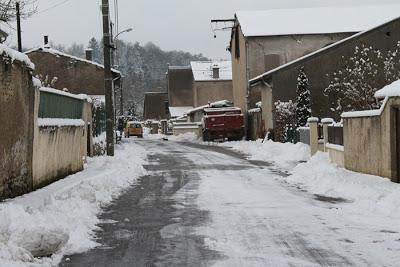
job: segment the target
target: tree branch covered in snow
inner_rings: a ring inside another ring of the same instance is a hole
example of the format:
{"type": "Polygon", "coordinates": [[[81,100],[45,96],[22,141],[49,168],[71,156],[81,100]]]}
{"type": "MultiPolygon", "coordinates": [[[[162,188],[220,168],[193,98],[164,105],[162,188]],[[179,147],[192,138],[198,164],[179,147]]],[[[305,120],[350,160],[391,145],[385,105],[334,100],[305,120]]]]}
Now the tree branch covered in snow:
{"type": "Polygon", "coordinates": [[[324,94],[329,97],[331,105],[331,111],[338,114],[348,111],[371,109],[375,109],[379,107],[379,105],[374,97],[375,92],[379,89],[380,85],[381,77],[384,77],[384,62],[382,54],[379,50],[373,49],[373,47],[364,44],[355,47],[353,55],[349,58],[344,60],[343,67],[339,70],[328,75],[331,79],[329,86],[324,90],[324,94]]]}
{"type": "MultiPolygon", "coordinates": [[[[17,0],[0,0],[0,21],[6,22],[10,22],[15,20],[16,18],[16,4],[17,0]]],[[[20,0],[20,13],[22,18],[26,18],[36,13],[37,11],[37,5],[36,7],[37,0],[20,0]]]]}
{"type": "Polygon", "coordinates": [[[286,141],[286,133],[288,126],[294,126],[297,124],[296,117],[296,103],[291,102],[293,101],[285,102],[277,101],[275,104],[274,112],[275,116],[275,126],[274,130],[275,136],[275,141],[279,141],[282,142],[286,141]]]}
{"type": "Polygon", "coordinates": [[[393,50],[388,51],[387,55],[385,57],[384,65],[385,77],[388,82],[391,83],[400,79],[400,40],[397,44],[395,49],[393,50]]]}

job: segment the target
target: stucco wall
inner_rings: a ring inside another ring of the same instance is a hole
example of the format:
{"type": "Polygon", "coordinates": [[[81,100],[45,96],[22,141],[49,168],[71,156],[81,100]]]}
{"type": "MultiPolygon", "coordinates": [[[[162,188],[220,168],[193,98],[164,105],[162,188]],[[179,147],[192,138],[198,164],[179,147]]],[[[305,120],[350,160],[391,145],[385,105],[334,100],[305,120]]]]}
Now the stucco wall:
{"type": "MultiPolygon", "coordinates": [[[[82,61],[72,59],[68,57],[59,56],[49,53],[41,51],[35,51],[28,54],[29,57],[35,65],[34,75],[41,75],[44,79],[47,75],[49,82],[55,77],[58,78],[57,82],[53,85],[51,87],[62,90],[66,87],[70,93],[78,94],[99,95],[104,95],[104,70],[102,67],[82,61]]],[[[115,78],[118,74],[114,74],[115,78]]]]}
{"type": "Polygon", "coordinates": [[[45,186],[57,180],[79,171],[83,170],[84,164],[86,157],[92,153],[91,149],[93,141],[91,132],[92,118],[92,112],[91,104],[85,101],[83,105],[82,119],[86,124],[83,126],[76,126],[58,127],[52,126],[38,127],[38,117],[40,101],[40,91],[36,89],[35,94],[34,119],[33,158],[32,164],[33,174],[32,172],[33,188],[36,189],[45,186]],[[89,141],[90,146],[87,145],[89,141]]]}
{"type": "Polygon", "coordinates": [[[172,67],[168,69],[168,78],[167,76],[168,84],[168,94],[169,106],[177,107],[180,106],[193,106],[194,97],[193,92],[193,76],[192,71],[190,67],[184,67],[180,68],[172,67]]]}
{"type": "Polygon", "coordinates": [[[344,152],[345,167],[349,170],[396,179],[397,179],[396,143],[394,115],[392,107],[400,107],[400,99],[390,99],[381,115],[382,116],[349,118],[344,118],[344,142],[345,154],[344,152]]]}
{"type": "Polygon", "coordinates": [[[194,107],[197,107],[208,104],[209,102],[213,102],[222,100],[226,100],[233,101],[233,94],[232,81],[194,81],[194,107]]]}
{"type": "Polygon", "coordinates": [[[6,63],[7,57],[0,57],[0,121],[1,125],[0,130],[0,200],[3,199],[23,194],[31,190],[32,186],[32,152],[33,132],[34,89],[30,72],[23,64],[15,60],[12,65],[10,62],[6,63]]]}
{"type": "Polygon", "coordinates": [[[59,179],[63,178],[68,175],[83,170],[84,158],[83,150],[86,151],[84,148],[86,144],[85,139],[84,127],[78,127],[73,126],[69,127],[38,127],[36,130],[34,146],[33,175],[33,184],[34,188],[39,188],[59,179]]]}

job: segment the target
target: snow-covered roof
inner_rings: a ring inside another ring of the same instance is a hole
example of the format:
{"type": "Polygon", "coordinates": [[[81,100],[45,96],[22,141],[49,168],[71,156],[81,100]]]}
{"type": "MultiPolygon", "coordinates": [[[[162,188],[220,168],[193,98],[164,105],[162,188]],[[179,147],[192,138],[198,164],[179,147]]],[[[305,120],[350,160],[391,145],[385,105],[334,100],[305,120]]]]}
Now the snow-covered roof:
{"type": "MultiPolygon", "coordinates": [[[[46,46],[42,46],[42,47],[35,48],[25,52],[27,55],[34,52],[42,52],[49,53],[54,55],[59,56],[70,58],[74,60],[87,63],[92,64],[101,68],[104,68],[104,65],[100,64],[96,62],[81,58],[77,57],[64,53],[60,51],[46,46]]],[[[121,75],[121,72],[115,69],[112,69],[112,72],[121,75]]]]}
{"type": "Polygon", "coordinates": [[[400,80],[398,80],[388,85],[381,89],[376,92],[375,95],[376,98],[395,97],[396,97],[400,96],[400,80]]]}
{"type": "Polygon", "coordinates": [[[31,61],[28,56],[13,49],[12,49],[6,45],[2,44],[0,44],[0,55],[4,55],[10,58],[12,62],[16,60],[17,61],[24,63],[27,67],[33,70],[34,70],[35,66],[31,61]]]}
{"type": "Polygon", "coordinates": [[[182,106],[180,107],[169,107],[169,111],[172,118],[182,117],[182,116],[186,115],[186,113],[190,110],[194,108],[190,106],[182,106]]]}
{"type": "Polygon", "coordinates": [[[400,5],[373,5],[371,6],[333,7],[308,8],[288,9],[274,9],[259,11],[240,11],[236,12],[236,17],[240,24],[243,34],[248,37],[253,36],[272,36],[283,35],[306,34],[340,33],[347,32],[358,32],[366,30],[394,19],[400,16],[400,5]]]}
{"type": "Polygon", "coordinates": [[[232,65],[231,61],[192,61],[191,66],[195,82],[196,81],[205,81],[226,80],[232,80],[232,65]],[[213,78],[213,68],[219,68],[219,78],[213,78]]]}

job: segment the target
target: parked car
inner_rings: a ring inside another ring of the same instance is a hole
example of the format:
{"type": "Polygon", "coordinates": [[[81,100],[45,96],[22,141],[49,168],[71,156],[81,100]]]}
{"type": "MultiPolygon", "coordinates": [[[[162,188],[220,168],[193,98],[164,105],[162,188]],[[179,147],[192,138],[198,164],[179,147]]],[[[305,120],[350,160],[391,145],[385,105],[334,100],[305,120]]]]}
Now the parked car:
{"type": "Polygon", "coordinates": [[[244,137],[244,118],[240,108],[234,107],[225,107],[223,108],[204,108],[204,115],[202,120],[203,128],[203,140],[206,141],[223,140],[228,139],[229,141],[240,140],[244,137]]]}
{"type": "Polygon", "coordinates": [[[143,128],[141,123],[139,122],[130,121],[129,123],[128,121],[125,130],[125,137],[129,138],[131,136],[136,136],[140,138],[143,138],[143,128]]]}

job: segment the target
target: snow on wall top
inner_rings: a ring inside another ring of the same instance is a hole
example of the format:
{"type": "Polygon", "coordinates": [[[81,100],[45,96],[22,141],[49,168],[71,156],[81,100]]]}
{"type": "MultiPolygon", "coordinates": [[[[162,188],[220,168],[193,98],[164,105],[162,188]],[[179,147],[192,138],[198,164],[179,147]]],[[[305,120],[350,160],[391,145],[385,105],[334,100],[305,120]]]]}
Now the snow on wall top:
{"type": "Polygon", "coordinates": [[[232,80],[232,65],[231,61],[192,61],[191,66],[195,82],[196,81],[203,81],[224,80],[232,80]],[[213,68],[215,67],[219,68],[219,78],[213,78],[213,68]]]}
{"type": "Polygon", "coordinates": [[[306,8],[290,9],[275,9],[260,11],[238,11],[236,15],[241,27],[242,31],[245,37],[256,36],[272,36],[283,35],[306,34],[340,33],[347,32],[358,32],[366,30],[394,19],[400,17],[400,5],[379,5],[375,6],[339,7],[306,8]]]}
{"type": "Polygon", "coordinates": [[[54,94],[56,94],[68,97],[73,98],[90,102],[92,101],[91,98],[84,94],[77,94],[79,95],[73,94],[56,89],[52,88],[43,87],[39,89],[42,92],[46,92],[54,94]]]}
{"type": "MultiPolygon", "coordinates": [[[[52,54],[57,56],[61,56],[73,59],[74,60],[83,62],[87,63],[92,64],[101,68],[105,68],[103,67],[105,66],[96,62],[73,56],[62,52],[58,50],[46,46],[42,46],[25,52],[25,54],[29,54],[35,52],[44,52],[52,54]]],[[[121,72],[115,69],[112,69],[112,72],[119,74],[121,74],[121,72]]]]}
{"type": "Polygon", "coordinates": [[[172,118],[182,117],[187,114],[188,111],[194,108],[190,106],[182,106],[180,107],[169,107],[169,111],[172,118]]]}
{"type": "Polygon", "coordinates": [[[379,90],[375,93],[375,97],[378,98],[393,97],[400,96],[400,80],[398,80],[389,85],[388,85],[383,88],[379,90]]]}
{"type": "Polygon", "coordinates": [[[0,44],[0,54],[3,55],[3,54],[10,58],[12,61],[16,61],[15,60],[23,63],[29,68],[33,70],[34,70],[35,66],[31,61],[28,56],[13,49],[3,44],[0,44]]]}

